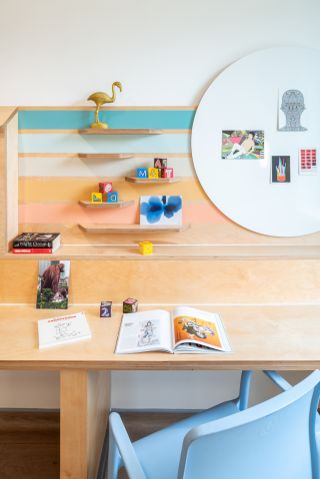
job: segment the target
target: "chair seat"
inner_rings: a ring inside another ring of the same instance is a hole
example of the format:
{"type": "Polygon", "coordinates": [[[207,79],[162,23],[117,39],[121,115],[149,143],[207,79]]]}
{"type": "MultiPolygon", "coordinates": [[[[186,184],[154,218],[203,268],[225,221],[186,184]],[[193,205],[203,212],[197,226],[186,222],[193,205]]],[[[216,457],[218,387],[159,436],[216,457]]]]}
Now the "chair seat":
{"type": "Polygon", "coordinates": [[[183,440],[187,432],[192,428],[201,424],[239,412],[236,401],[228,401],[200,413],[194,415],[170,426],[143,438],[133,443],[134,448],[144,471],[148,479],[176,479],[178,471],[179,464],[183,440]],[[153,453],[157,450],[157,454],[153,453]]]}

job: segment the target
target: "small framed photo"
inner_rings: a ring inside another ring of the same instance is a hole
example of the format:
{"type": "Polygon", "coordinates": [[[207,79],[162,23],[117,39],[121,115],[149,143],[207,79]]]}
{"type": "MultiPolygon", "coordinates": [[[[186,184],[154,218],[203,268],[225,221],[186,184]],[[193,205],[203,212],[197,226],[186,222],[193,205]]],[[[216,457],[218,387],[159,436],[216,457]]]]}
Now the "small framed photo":
{"type": "Polygon", "coordinates": [[[316,148],[312,148],[308,149],[304,148],[299,150],[299,175],[316,175],[317,173],[317,153],[316,148]]]}
{"type": "Polygon", "coordinates": [[[272,156],[272,163],[271,168],[272,166],[271,175],[271,182],[274,183],[290,183],[291,179],[290,162],[290,156],[272,156]]]}

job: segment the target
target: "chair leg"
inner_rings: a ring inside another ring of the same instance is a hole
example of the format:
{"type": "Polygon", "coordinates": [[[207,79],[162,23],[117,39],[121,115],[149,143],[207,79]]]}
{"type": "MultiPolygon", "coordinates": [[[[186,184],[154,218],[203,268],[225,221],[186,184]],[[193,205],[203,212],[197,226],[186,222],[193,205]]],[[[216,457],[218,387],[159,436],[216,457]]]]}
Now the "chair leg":
{"type": "Polygon", "coordinates": [[[108,460],[107,475],[107,479],[117,479],[120,465],[121,459],[117,446],[115,442],[110,428],[109,433],[109,451],[108,460]]]}

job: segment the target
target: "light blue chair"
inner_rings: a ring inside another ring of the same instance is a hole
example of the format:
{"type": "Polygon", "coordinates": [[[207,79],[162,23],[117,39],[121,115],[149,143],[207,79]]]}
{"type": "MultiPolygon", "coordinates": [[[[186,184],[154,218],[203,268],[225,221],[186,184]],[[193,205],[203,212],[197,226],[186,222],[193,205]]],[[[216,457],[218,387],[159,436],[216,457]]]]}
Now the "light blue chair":
{"type": "Polygon", "coordinates": [[[320,396],[320,371],[315,371],[300,383],[293,387],[277,373],[272,371],[263,372],[284,392],[262,403],[248,408],[249,395],[252,371],[242,372],[239,398],[226,402],[177,423],[132,443],[118,413],[110,413],[108,479],[117,479],[119,467],[124,466],[130,479],[320,479],[319,455],[320,431],[317,409],[320,396]]]}

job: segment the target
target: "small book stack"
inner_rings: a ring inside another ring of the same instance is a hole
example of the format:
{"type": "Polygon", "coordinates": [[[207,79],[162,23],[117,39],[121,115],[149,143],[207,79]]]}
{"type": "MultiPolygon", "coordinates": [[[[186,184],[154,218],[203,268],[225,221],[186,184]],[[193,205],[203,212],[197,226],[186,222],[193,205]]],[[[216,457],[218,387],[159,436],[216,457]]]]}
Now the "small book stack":
{"type": "Polygon", "coordinates": [[[23,233],[16,237],[13,241],[12,253],[17,254],[51,254],[55,252],[59,249],[60,245],[60,233],[35,233],[30,232],[26,233],[23,233]]]}

